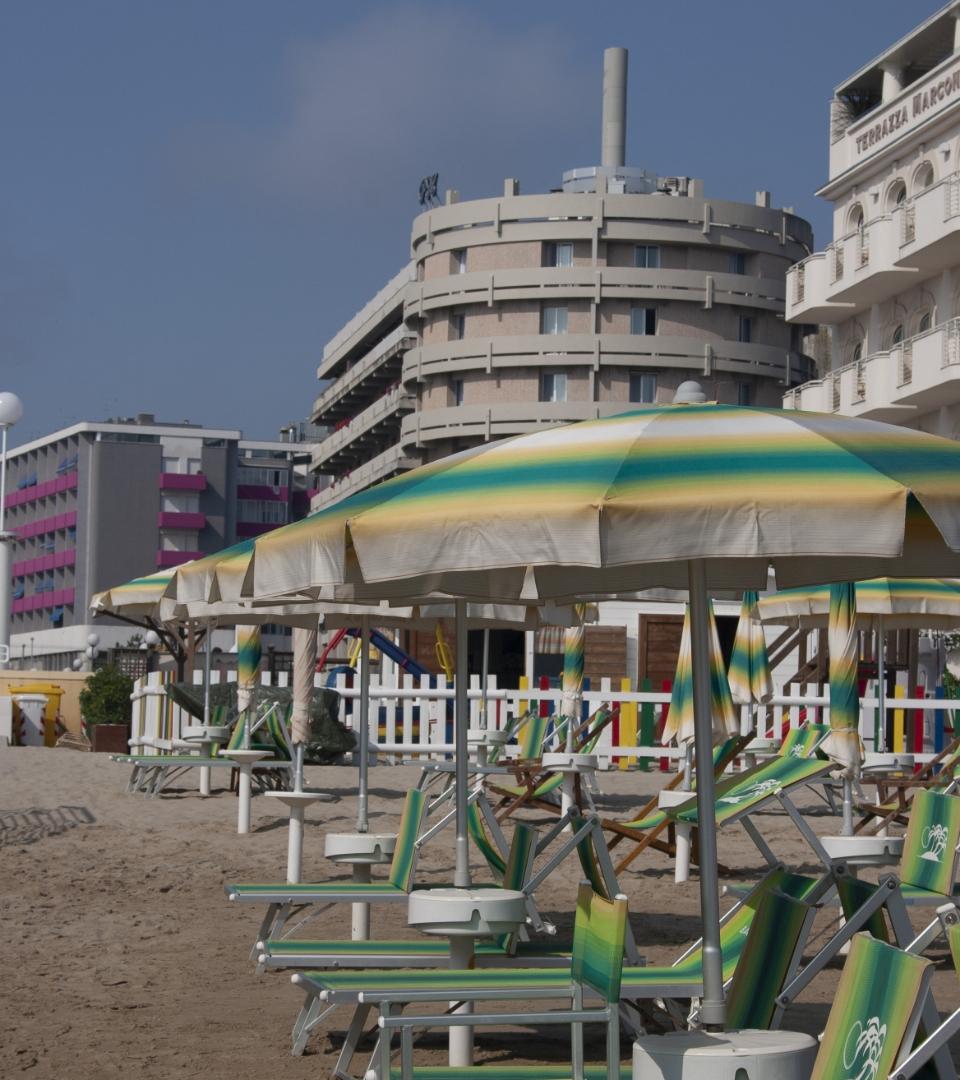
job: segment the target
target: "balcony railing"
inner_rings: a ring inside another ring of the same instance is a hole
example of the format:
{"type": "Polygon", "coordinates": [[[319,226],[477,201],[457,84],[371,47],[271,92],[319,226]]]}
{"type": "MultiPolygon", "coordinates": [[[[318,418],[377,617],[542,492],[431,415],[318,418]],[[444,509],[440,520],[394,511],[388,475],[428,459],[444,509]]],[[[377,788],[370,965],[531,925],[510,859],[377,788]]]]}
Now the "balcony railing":
{"type": "Polygon", "coordinates": [[[316,446],[313,453],[312,466],[315,471],[323,464],[389,417],[399,411],[409,411],[415,407],[415,398],[398,385],[385,394],[316,446]]]}
{"type": "Polygon", "coordinates": [[[313,500],[311,509],[315,511],[340,501],[344,498],[398,472],[415,467],[421,463],[419,456],[405,453],[399,445],[395,445],[319,491],[313,500]]]}

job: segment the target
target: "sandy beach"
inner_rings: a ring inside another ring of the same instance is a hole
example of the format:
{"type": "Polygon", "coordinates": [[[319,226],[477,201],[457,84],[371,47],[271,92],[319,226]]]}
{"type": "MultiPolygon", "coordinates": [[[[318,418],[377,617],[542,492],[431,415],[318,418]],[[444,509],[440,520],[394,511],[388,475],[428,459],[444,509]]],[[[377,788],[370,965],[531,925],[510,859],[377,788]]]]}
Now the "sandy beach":
{"type": "MultiPolygon", "coordinates": [[[[286,856],[286,818],[267,799],[254,800],[252,836],[236,836],[236,801],[223,790],[203,800],[191,779],[158,800],[125,794],[126,769],[101,756],[61,750],[19,749],[0,751],[0,889],[4,921],[4,969],[0,984],[0,1075],[40,1078],[183,1077],[327,1077],[349,1013],[343,1009],[313,1037],[303,1058],[290,1057],[288,1035],[302,997],[282,971],[257,977],[249,953],[262,912],[230,905],[223,894],[224,881],[282,881],[286,856]]],[[[670,962],[698,933],[698,882],[675,885],[667,857],[649,852],[621,877],[640,950],[651,964],[670,962]]],[[[322,834],[354,827],[356,773],[348,767],[308,769],[308,782],[336,797],[307,813],[304,880],[327,880],[347,876],[322,859],[322,834]]],[[[478,1059],[563,1060],[567,1046],[562,1031],[537,1039],[532,1059],[530,1033],[479,1031],[478,1059]]],[[[417,769],[381,766],[372,772],[371,827],[383,832],[395,829],[405,791],[417,780],[417,769]]],[[[603,773],[599,807],[611,816],[624,816],[665,780],[660,773],[603,773]]],[[[825,972],[787,1015],[786,1027],[815,1033],[821,1028],[839,976],[838,966],[825,972]]],[[[538,895],[543,912],[568,933],[579,867],[571,860],[538,895]]],[[[815,869],[808,851],[783,815],[763,814],[759,825],[778,856],[795,868],[815,869]]],[[[720,859],[750,881],[760,873],[761,859],[740,828],[719,835],[720,859]]],[[[453,869],[452,835],[446,832],[427,847],[418,867],[418,881],[449,881],[453,869]]],[[[927,953],[937,964],[933,988],[941,1011],[960,1005],[960,987],[944,945],[939,943],[927,953]]],[[[373,936],[412,937],[402,905],[373,909],[373,936]]],[[[328,912],[314,922],[309,936],[348,937],[349,911],[345,908],[328,912]]],[[[834,832],[836,822],[805,798],[816,832],[834,832]]],[[[434,1037],[418,1052],[423,1061],[444,1061],[443,1041],[434,1037]]],[[[831,918],[822,914],[814,933],[825,931],[831,918]]],[[[478,880],[487,880],[486,871],[475,863],[478,880]]]]}

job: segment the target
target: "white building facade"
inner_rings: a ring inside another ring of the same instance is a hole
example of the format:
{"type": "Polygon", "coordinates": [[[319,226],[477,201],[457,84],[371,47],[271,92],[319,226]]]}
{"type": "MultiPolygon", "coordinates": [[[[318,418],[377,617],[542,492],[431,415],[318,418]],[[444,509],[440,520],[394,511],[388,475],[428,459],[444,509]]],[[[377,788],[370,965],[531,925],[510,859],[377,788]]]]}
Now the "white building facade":
{"type": "Polygon", "coordinates": [[[960,437],[960,0],[954,0],[837,87],[831,104],[829,178],[818,194],[833,202],[833,242],[787,271],[787,318],[789,322],[828,326],[831,340],[830,371],[784,394],[785,407],[848,414],[896,423],[954,438],[960,437]]]}

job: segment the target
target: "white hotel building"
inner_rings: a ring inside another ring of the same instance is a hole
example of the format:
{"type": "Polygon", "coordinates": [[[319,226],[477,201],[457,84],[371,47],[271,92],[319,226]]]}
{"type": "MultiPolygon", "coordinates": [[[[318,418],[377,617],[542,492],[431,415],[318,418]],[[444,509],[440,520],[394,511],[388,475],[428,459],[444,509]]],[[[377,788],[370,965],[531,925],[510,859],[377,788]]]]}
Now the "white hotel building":
{"type": "Polygon", "coordinates": [[[787,320],[796,324],[822,324],[830,329],[832,361],[828,372],[785,393],[784,406],[884,420],[955,438],[960,437],[960,0],[954,0],[837,86],[830,108],[829,179],[818,193],[834,205],[834,242],[787,270],[787,320]]]}

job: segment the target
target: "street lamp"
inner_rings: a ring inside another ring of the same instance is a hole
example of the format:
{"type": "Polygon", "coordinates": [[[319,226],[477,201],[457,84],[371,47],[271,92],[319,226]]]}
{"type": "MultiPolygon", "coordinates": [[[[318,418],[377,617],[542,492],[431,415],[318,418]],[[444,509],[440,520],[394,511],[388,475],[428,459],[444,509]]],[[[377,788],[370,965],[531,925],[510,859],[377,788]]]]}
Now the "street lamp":
{"type": "Polygon", "coordinates": [[[5,515],[7,431],[22,417],[23,409],[20,399],[12,392],[0,391],[0,669],[8,667],[10,651],[9,645],[10,631],[12,568],[11,554],[13,535],[5,531],[4,519],[5,515]]]}

